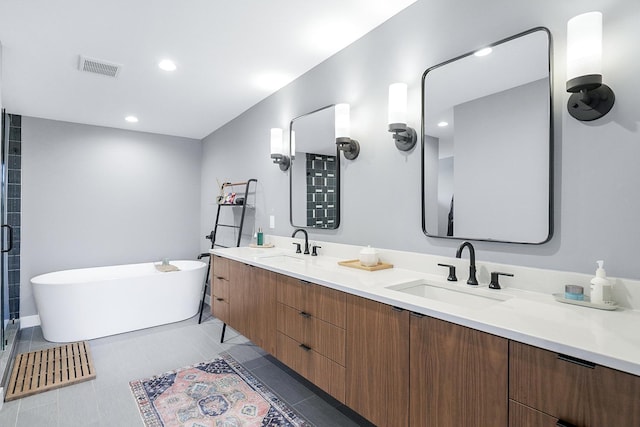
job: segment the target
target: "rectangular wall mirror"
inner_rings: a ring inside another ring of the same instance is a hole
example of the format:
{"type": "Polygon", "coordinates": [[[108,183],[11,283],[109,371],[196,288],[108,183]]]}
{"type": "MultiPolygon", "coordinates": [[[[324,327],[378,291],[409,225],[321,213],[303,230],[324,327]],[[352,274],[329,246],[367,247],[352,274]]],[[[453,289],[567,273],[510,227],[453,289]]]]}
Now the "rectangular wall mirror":
{"type": "Polygon", "coordinates": [[[545,28],[535,28],[492,44],[488,49],[468,53],[427,69],[422,76],[422,220],[424,234],[433,237],[538,244],[548,241],[552,234],[552,89],[550,32],[545,28]]]}
{"type": "Polygon", "coordinates": [[[334,229],[338,228],[340,221],[339,196],[340,180],[340,165],[337,147],[335,141],[335,105],[330,105],[292,119],[290,126],[290,151],[292,155],[292,160],[289,172],[290,182],[290,221],[292,226],[303,228],[334,229]]]}

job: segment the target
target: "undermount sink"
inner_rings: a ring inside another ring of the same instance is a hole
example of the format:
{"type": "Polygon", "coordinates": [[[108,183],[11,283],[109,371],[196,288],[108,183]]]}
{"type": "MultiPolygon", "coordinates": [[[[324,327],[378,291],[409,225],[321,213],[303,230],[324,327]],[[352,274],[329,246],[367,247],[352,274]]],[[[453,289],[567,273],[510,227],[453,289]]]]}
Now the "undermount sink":
{"type": "Polygon", "coordinates": [[[270,255],[258,257],[261,261],[270,262],[281,264],[305,264],[305,258],[300,257],[292,255],[282,254],[273,254],[275,255],[270,255]]]}
{"type": "Polygon", "coordinates": [[[498,295],[491,295],[480,293],[481,291],[490,292],[485,290],[471,289],[468,291],[462,289],[450,288],[433,284],[421,279],[415,281],[389,286],[386,288],[388,289],[423,298],[429,299],[463,307],[479,309],[489,307],[507,300],[509,297],[498,295]]]}

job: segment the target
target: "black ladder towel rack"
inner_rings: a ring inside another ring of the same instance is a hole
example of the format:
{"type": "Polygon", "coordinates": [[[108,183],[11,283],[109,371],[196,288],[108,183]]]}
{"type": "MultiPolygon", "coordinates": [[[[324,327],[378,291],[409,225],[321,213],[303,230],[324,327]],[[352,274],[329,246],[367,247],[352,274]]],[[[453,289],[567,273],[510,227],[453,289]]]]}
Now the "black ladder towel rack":
{"type": "MultiPolygon", "coordinates": [[[[244,182],[233,183],[227,182],[223,183],[221,187],[221,195],[218,201],[215,223],[213,230],[205,238],[211,241],[211,249],[230,247],[217,243],[216,238],[220,237],[219,233],[219,227],[235,229],[237,233],[236,247],[240,247],[246,212],[247,208],[255,205],[255,196],[257,180],[252,178],[244,182]],[[221,210],[233,207],[242,207],[240,215],[239,225],[232,224],[220,223],[220,216],[221,210]],[[244,185],[244,197],[239,204],[238,199],[238,194],[236,193],[234,198],[228,200],[225,196],[225,188],[232,187],[238,187],[244,185]],[[251,188],[254,193],[254,201],[253,205],[248,204],[248,199],[251,188]]],[[[211,265],[211,262],[209,262],[205,279],[205,283],[199,312],[199,324],[201,323],[211,265]]],[[[210,258],[210,253],[203,253],[198,256],[198,259],[206,258],[210,258]]],[[[226,328],[226,322],[223,326],[221,342],[223,341],[226,328]]]]}

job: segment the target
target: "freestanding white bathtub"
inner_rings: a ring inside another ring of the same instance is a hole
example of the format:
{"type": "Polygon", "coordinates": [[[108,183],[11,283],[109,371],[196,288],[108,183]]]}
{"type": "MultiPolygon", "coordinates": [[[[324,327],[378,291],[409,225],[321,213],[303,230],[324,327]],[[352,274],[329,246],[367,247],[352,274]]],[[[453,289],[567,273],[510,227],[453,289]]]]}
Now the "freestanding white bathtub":
{"type": "Polygon", "coordinates": [[[145,263],[69,270],[49,273],[37,276],[31,279],[36,305],[39,313],[44,339],[54,342],[70,342],[112,335],[184,320],[195,315],[198,311],[207,265],[202,261],[170,261],[181,271],[159,272],[155,267],[156,263],[145,263]]]}

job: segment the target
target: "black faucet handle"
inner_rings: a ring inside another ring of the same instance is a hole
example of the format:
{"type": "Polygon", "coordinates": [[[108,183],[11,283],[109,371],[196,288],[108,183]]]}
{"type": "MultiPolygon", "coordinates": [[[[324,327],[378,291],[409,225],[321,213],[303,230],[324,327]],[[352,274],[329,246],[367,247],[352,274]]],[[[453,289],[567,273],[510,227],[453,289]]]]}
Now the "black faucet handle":
{"type": "Polygon", "coordinates": [[[302,253],[301,248],[301,244],[296,242],[294,242],[291,244],[296,245],[296,253],[302,253]]]}
{"type": "Polygon", "coordinates": [[[311,256],[318,256],[317,249],[320,248],[321,248],[321,246],[315,245],[312,246],[312,251],[311,256]]]}
{"type": "Polygon", "coordinates": [[[455,265],[448,264],[438,263],[437,266],[447,267],[449,268],[449,272],[448,274],[447,281],[456,281],[458,280],[456,274],[456,269],[455,265]]]}
{"type": "Polygon", "coordinates": [[[499,283],[499,276],[503,276],[514,277],[514,275],[510,273],[498,272],[491,272],[491,278],[489,286],[490,289],[501,289],[501,287],[499,283]]]}

